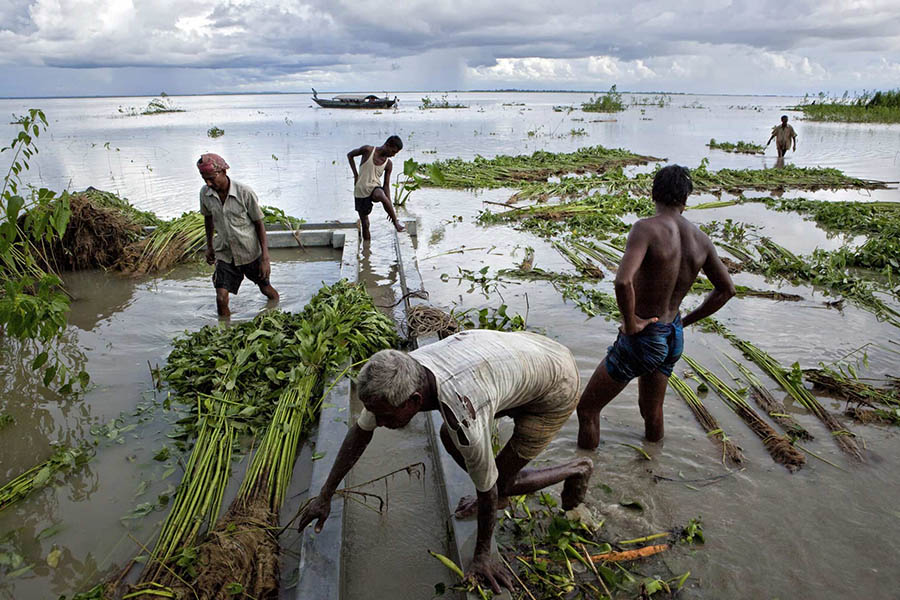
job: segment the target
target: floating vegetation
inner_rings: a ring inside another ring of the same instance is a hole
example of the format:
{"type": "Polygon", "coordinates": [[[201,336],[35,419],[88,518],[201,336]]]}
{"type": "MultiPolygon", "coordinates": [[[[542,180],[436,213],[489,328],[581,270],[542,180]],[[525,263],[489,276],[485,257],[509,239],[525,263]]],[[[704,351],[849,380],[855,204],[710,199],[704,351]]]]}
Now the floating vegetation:
{"type": "Polygon", "coordinates": [[[810,255],[803,257],[798,256],[768,238],[762,238],[752,248],[745,244],[719,242],[719,245],[741,261],[744,270],[760,274],[768,278],[781,278],[794,284],[802,282],[819,287],[829,294],[842,296],[861,308],[875,315],[878,319],[900,328],[900,311],[888,304],[876,293],[880,289],[878,285],[848,270],[851,251],[844,249],[829,252],[818,248],[810,255]]]}
{"type": "Polygon", "coordinates": [[[207,132],[208,137],[213,138],[217,138],[222,136],[226,133],[224,130],[216,126],[212,126],[207,132]]]}
{"type": "Polygon", "coordinates": [[[823,390],[839,399],[847,402],[872,407],[879,404],[893,408],[900,408],[900,391],[890,388],[878,388],[862,381],[852,373],[848,374],[824,366],[817,369],[807,369],[803,371],[805,379],[814,385],[814,389],[823,390]]]}
{"type": "Polygon", "coordinates": [[[600,112],[607,113],[624,111],[626,107],[622,99],[622,94],[617,91],[616,85],[612,85],[607,93],[592,98],[587,102],[581,104],[581,110],[585,112],[600,112]]]}
{"type": "Polygon", "coordinates": [[[795,448],[789,439],[780,435],[765,421],[760,417],[740,394],[723,381],[719,377],[685,354],[684,359],[687,363],[707,384],[711,386],[723,400],[748,426],[761,440],[774,461],[785,466],[789,471],[794,472],[805,464],[805,456],[795,448]]]}
{"type": "Polygon", "coordinates": [[[790,371],[781,366],[774,358],[751,343],[736,336],[715,320],[707,319],[709,329],[723,336],[767,374],[771,377],[795,400],[820,419],[831,432],[836,442],[842,451],[859,461],[863,460],[862,454],[854,438],[854,434],[841,424],[839,420],[826,410],[810,392],[804,386],[802,381],[803,376],[799,366],[796,362],[790,371]]]}
{"type": "MultiPolygon", "coordinates": [[[[808,168],[786,165],[782,168],[762,169],[722,169],[714,172],[707,169],[708,161],[705,157],[699,166],[691,171],[693,194],[707,193],[720,194],[724,192],[739,195],[745,190],[782,191],[789,189],[817,190],[822,189],[882,189],[888,187],[885,182],[861,179],[847,176],[837,169],[812,167],[808,168]]],[[[625,193],[650,197],[655,172],[638,174],[629,178],[622,169],[611,168],[598,175],[579,177],[563,177],[557,182],[523,182],[513,197],[518,201],[529,200],[539,201],[551,198],[583,198],[598,191],[607,194],[625,193]]]]}
{"type": "Polygon", "coordinates": [[[741,372],[743,376],[750,386],[750,394],[759,407],[765,411],[776,422],[783,427],[791,438],[802,440],[812,440],[813,436],[794,419],[787,411],[782,402],[774,398],[770,391],[766,388],[758,377],[743,364],[730,357],[729,358],[741,372]]]}
{"type": "Polygon", "coordinates": [[[654,157],[638,155],[623,149],[608,149],[602,146],[595,146],[582,148],[570,153],[554,153],[542,151],[535,152],[531,155],[521,155],[513,156],[501,155],[491,159],[476,156],[471,162],[456,158],[433,163],[443,175],[443,183],[429,178],[427,184],[449,188],[491,188],[517,186],[524,182],[545,181],[548,177],[573,173],[599,173],[610,169],[627,165],[638,165],[660,160],[654,157]]]}
{"type": "MultiPolygon", "coordinates": [[[[684,587],[690,576],[689,572],[680,574],[669,571],[669,576],[647,576],[634,569],[651,568],[657,573],[668,569],[665,562],[653,557],[682,545],[704,543],[700,519],[692,519],[687,526],[620,541],[606,538],[601,531],[603,523],[598,523],[584,503],[569,512],[560,510],[556,499],[545,493],[534,496],[521,496],[510,498],[510,505],[499,520],[497,537],[501,561],[518,588],[512,597],[531,600],[557,598],[609,600],[613,598],[647,598],[659,592],[675,594],[684,587]],[[638,560],[643,568],[635,565],[638,560]]],[[[441,582],[434,587],[439,595],[449,589],[466,591],[480,598],[494,597],[470,579],[465,581],[462,569],[447,557],[431,552],[454,576],[458,583],[448,586],[441,582]]],[[[642,511],[641,505],[633,501],[622,501],[623,505],[642,511]]]]}
{"type": "Polygon", "coordinates": [[[69,471],[89,461],[90,455],[85,448],[58,447],[50,458],[34,466],[11,480],[0,487],[0,512],[33,492],[42,488],[49,484],[57,473],[61,471],[69,471]]]}
{"type": "Polygon", "coordinates": [[[428,96],[422,97],[422,104],[418,107],[423,110],[432,109],[459,109],[468,108],[467,105],[456,103],[450,103],[447,98],[449,94],[444,94],[442,95],[440,100],[433,100],[428,96]]]}
{"type": "Polygon", "coordinates": [[[660,94],[650,97],[645,96],[639,97],[633,97],[631,103],[632,106],[655,106],[661,108],[665,107],[671,104],[672,96],[665,94],[660,94]]]}
{"type": "Polygon", "coordinates": [[[716,440],[722,448],[722,461],[737,465],[741,464],[745,460],[739,447],[732,442],[727,436],[716,420],[708,411],[694,391],[685,381],[673,373],[669,379],[669,384],[686,403],[710,439],[716,440]]]}
{"type": "Polygon", "coordinates": [[[868,92],[854,98],[848,98],[846,92],[843,98],[828,99],[821,94],[816,102],[799,104],[793,109],[802,111],[806,119],[816,121],[882,123],[900,123],[900,89],[884,91],[868,92]]]}
{"type": "Polygon", "coordinates": [[[765,147],[761,145],[749,142],[739,141],[735,143],[729,142],[718,142],[712,137],[707,145],[710,149],[716,149],[731,153],[758,154],[764,154],[765,150],[765,147]]]}
{"type": "Polygon", "coordinates": [[[868,409],[857,406],[855,407],[847,407],[844,413],[847,416],[862,424],[871,424],[900,425],[900,408],[891,408],[887,409],[881,408],[876,408],[868,409]]]}

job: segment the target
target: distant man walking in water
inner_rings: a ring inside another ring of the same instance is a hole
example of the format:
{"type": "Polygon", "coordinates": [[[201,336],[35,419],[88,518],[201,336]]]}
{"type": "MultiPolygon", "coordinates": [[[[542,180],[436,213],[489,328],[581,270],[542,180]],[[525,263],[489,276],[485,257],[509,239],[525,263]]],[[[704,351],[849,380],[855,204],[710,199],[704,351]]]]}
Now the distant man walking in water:
{"type": "Polygon", "coordinates": [[[443,418],[440,436],[446,450],[470,477],[478,494],[461,499],[455,513],[458,518],[477,514],[477,534],[473,557],[467,573],[481,578],[498,594],[501,585],[513,588],[507,570],[491,557],[490,548],[498,509],[506,508],[508,497],[532,493],[562,481],[561,506],[570,510],[583,501],[594,465],[586,456],[560,464],[532,468],[528,466],[550,443],[570,417],[578,401],[579,375],[575,359],[566,347],[537,333],[473,330],[461,332],[407,354],[392,349],[375,353],[361,370],[357,382],[359,398],[365,406],[356,422],[348,431],[326,481],[319,493],[301,513],[299,524],[301,530],[316,519],[315,531],[320,533],[330,513],[331,500],[341,481],[365,451],[377,427],[404,428],[418,412],[438,410],[443,418]],[[500,416],[510,416],[515,424],[512,436],[495,457],[492,447],[493,423],[500,416]]]}
{"type": "Polygon", "coordinates": [[[638,402],[645,425],[645,438],[653,443],[663,438],[663,401],[669,377],[683,350],[683,327],[715,313],[736,293],[733,282],[708,236],[682,216],[692,185],[688,169],[672,164],[660,170],[655,176],[652,191],[657,213],[634,224],[628,237],[625,252],[615,278],[616,300],[623,320],[616,342],[609,347],[607,356],[597,367],[581,397],[577,409],[579,423],[578,446],[585,449],[595,449],[599,443],[599,412],[625,388],[630,380],[638,378],[638,402]],[[681,320],[680,305],[701,269],[715,287],[699,306],[681,320]]]}
{"type": "Polygon", "coordinates": [[[237,294],[242,281],[245,276],[255,283],[272,304],[277,303],[279,295],[269,282],[271,268],[265,228],[257,197],[251,188],[232,179],[226,173],[229,166],[221,156],[212,153],[202,154],[196,164],[205,183],[200,192],[200,211],[203,215],[206,234],[206,263],[216,265],[212,280],[216,291],[217,311],[220,317],[230,317],[229,294],[237,294]]]}
{"type": "Polygon", "coordinates": [[[780,124],[773,127],[771,135],[766,145],[768,147],[772,140],[776,139],[776,146],[779,158],[783,158],[793,143],[792,151],[796,152],[796,141],[797,135],[792,126],[788,124],[788,116],[782,115],[780,124]]]}
{"type": "Polygon", "coordinates": [[[406,228],[399,222],[390,198],[390,180],[392,165],[390,158],[396,155],[403,147],[401,139],[393,134],[380,146],[365,145],[350,151],[347,155],[354,178],[355,209],[359,215],[364,240],[370,240],[369,215],[374,204],[380,202],[397,231],[403,232],[406,228]],[[354,158],[358,156],[362,157],[358,171],[354,158]]]}

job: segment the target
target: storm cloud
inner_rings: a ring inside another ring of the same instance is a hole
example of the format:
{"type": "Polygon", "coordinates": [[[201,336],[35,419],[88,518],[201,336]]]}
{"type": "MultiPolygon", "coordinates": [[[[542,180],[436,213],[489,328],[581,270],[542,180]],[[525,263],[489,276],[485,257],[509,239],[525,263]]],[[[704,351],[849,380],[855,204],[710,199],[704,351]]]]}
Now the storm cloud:
{"type": "Polygon", "coordinates": [[[617,84],[621,90],[731,93],[796,93],[896,87],[900,73],[900,5],[894,0],[756,0],[685,0],[676,4],[662,0],[628,3],[607,1],[411,0],[396,2],[298,0],[8,0],[0,5],[0,96],[187,93],[327,90],[406,90],[510,88],[595,90],[617,84]]]}

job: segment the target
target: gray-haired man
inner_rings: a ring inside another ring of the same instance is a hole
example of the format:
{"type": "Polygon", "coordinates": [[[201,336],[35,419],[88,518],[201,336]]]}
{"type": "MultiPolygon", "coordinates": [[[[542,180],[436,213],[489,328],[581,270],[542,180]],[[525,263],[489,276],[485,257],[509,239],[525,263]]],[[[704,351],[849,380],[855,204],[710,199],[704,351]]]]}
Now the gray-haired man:
{"type": "Polygon", "coordinates": [[[499,594],[501,584],[511,588],[511,581],[502,566],[490,558],[490,546],[498,508],[504,508],[507,497],[529,493],[563,481],[562,508],[571,509],[583,501],[593,466],[587,457],[552,467],[532,469],[523,468],[547,446],[573,412],[578,402],[579,378],[576,362],[567,348],[543,336],[526,332],[511,333],[485,330],[465,331],[408,354],[388,349],[375,354],[362,369],[358,379],[358,393],[365,407],[347,434],[325,485],[301,515],[300,530],[317,518],[316,531],[320,532],[330,512],[330,503],[337,486],[367,448],[376,427],[402,428],[419,412],[439,410],[444,420],[440,434],[445,448],[468,473],[476,488],[477,496],[462,498],[456,512],[458,518],[477,513],[478,527],[474,557],[468,569],[469,575],[479,576],[499,594]],[[494,419],[508,415],[516,422],[512,437],[494,459],[491,442],[494,419]]]}

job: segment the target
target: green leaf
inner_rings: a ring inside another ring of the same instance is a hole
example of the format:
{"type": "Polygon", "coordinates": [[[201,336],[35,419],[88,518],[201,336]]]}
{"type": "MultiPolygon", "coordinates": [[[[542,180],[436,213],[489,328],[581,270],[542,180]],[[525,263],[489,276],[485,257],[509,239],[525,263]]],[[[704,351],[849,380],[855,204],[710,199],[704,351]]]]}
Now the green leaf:
{"type": "Polygon", "coordinates": [[[635,500],[624,500],[619,503],[622,507],[626,508],[640,512],[643,512],[644,508],[642,504],[635,500]]]}
{"type": "Polygon", "coordinates": [[[59,548],[53,548],[50,552],[46,558],[46,562],[48,566],[54,569],[58,567],[62,552],[59,548]]]}
{"type": "Polygon", "coordinates": [[[327,454],[325,452],[316,452],[312,454],[311,460],[314,461],[318,460],[322,458],[327,454]]]}
{"type": "Polygon", "coordinates": [[[33,489],[37,489],[45,485],[50,479],[52,474],[51,470],[49,466],[45,466],[40,469],[33,479],[33,489]]]}
{"type": "Polygon", "coordinates": [[[31,368],[34,370],[40,369],[48,360],[48,354],[45,350],[37,356],[32,363],[31,368]]]}
{"type": "Polygon", "coordinates": [[[153,457],[154,460],[161,462],[167,461],[170,455],[170,451],[167,446],[163,446],[153,457]]]}
{"type": "MultiPolygon", "coordinates": [[[[39,532],[36,537],[36,540],[39,541],[53,536],[60,532],[63,528],[63,523],[60,522],[44,529],[39,532]]],[[[0,564],[2,564],[1,560],[0,564]]]]}
{"type": "Polygon", "coordinates": [[[234,582],[230,582],[224,586],[224,591],[229,595],[235,595],[239,594],[243,592],[243,587],[240,583],[234,582]]]}

